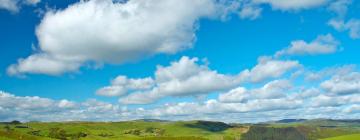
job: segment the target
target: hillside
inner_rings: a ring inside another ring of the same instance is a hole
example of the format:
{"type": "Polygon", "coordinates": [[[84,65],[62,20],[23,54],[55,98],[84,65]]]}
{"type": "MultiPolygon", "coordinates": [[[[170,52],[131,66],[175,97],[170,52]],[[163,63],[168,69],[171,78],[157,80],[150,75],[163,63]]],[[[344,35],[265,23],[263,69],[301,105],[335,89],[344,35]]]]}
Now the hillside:
{"type": "Polygon", "coordinates": [[[341,140],[345,138],[360,139],[360,124],[358,121],[330,120],[323,120],[279,121],[270,123],[252,124],[228,124],[220,122],[200,121],[179,121],[175,122],[159,120],[135,120],[137,121],[115,122],[49,122],[51,123],[38,122],[18,123],[20,122],[4,123],[0,123],[0,139],[3,140],[54,140],[58,139],[63,140],[113,140],[117,139],[134,140],[222,140],[315,140],[319,139],[328,140],[341,140]]]}

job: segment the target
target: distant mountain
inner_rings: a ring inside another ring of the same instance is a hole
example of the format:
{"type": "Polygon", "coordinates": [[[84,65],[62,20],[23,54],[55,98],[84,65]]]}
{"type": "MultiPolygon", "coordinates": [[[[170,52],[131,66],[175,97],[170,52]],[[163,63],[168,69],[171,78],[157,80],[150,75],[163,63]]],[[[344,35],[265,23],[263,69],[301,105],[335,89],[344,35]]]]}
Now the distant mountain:
{"type": "Polygon", "coordinates": [[[135,120],[133,121],[137,121],[150,122],[172,122],[168,120],[152,119],[137,119],[139,120],[135,120]]]}
{"type": "Polygon", "coordinates": [[[342,122],[345,123],[360,123],[360,119],[351,119],[341,120],[337,120],[329,119],[328,121],[342,122]]]}
{"type": "Polygon", "coordinates": [[[308,121],[305,119],[283,119],[281,120],[275,121],[275,123],[290,123],[301,122],[308,121]]]}

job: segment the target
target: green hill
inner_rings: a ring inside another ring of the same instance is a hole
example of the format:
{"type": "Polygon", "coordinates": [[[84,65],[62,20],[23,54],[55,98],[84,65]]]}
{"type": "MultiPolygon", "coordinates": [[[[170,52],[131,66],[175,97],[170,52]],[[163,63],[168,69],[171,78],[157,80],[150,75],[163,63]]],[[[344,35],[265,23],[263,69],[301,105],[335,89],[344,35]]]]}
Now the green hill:
{"type": "Polygon", "coordinates": [[[320,139],[329,140],[337,140],[343,138],[352,138],[359,139],[360,127],[359,122],[347,121],[325,120],[284,121],[258,124],[227,124],[222,122],[200,121],[179,121],[175,122],[159,120],[135,120],[137,121],[113,122],[51,122],[47,123],[43,122],[15,123],[0,123],[0,140],[88,140],[174,140],[316,140],[320,139]]]}
{"type": "Polygon", "coordinates": [[[353,135],[348,135],[335,137],[323,139],[321,140],[360,140],[360,134],[351,134],[353,135]]]}

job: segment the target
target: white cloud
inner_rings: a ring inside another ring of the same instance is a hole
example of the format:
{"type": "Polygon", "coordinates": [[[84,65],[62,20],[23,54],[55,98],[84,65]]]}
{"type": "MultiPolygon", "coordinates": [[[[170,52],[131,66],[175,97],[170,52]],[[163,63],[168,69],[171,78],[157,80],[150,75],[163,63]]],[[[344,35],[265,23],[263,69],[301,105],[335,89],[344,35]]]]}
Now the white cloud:
{"type": "MultiPolygon", "coordinates": [[[[135,61],[158,54],[172,54],[192,47],[193,43],[196,39],[195,31],[198,29],[197,21],[203,18],[212,18],[227,17],[228,14],[238,13],[241,18],[255,19],[259,17],[262,11],[259,4],[267,3],[278,9],[290,10],[291,9],[304,9],[310,7],[314,7],[326,3],[326,0],[285,1],[271,0],[235,1],[230,2],[211,0],[133,0],[121,3],[110,0],[89,0],[76,3],[64,9],[48,11],[36,29],[36,34],[39,44],[39,52],[23,59],[16,64],[10,66],[9,74],[13,75],[30,74],[39,74],[58,75],[69,72],[76,72],[81,67],[87,64],[101,64],[105,63],[114,64],[122,64],[131,61],[135,61]],[[36,67],[38,62],[31,62],[40,59],[44,61],[50,61],[57,64],[46,67],[36,67]],[[23,68],[25,64],[20,62],[27,62],[26,65],[31,68],[23,68]]],[[[38,0],[28,0],[28,3],[36,3],[38,0]]]]}
{"type": "Polygon", "coordinates": [[[287,72],[296,68],[302,67],[301,66],[298,61],[288,61],[276,60],[264,58],[259,58],[258,63],[258,64],[249,71],[249,75],[250,81],[255,82],[259,82],[265,80],[269,78],[276,78],[281,76],[287,72]]]}
{"type": "Polygon", "coordinates": [[[290,46],[287,48],[283,50],[276,52],[275,57],[280,57],[286,55],[306,55],[327,54],[336,52],[338,49],[339,42],[330,34],[326,34],[328,35],[319,35],[316,39],[309,43],[305,42],[304,40],[300,40],[292,41],[290,46]]]}
{"type": "Polygon", "coordinates": [[[336,95],[328,95],[325,93],[326,94],[321,94],[318,96],[314,96],[314,97],[309,99],[311,104],[309,104],[309,106],[316,107],[336,107],[346,105],[344,106],[349,105],[356,104],[360,103],[360,98],[359,94],[355,94],[342,96],[336,95]]]}
{"type": "Polygon", "coordinates": [[[321,83],[321,88],[323,88],[323,89],[331,94],[340,95],[356,94],[360,93],[360,73],[356,72],[352,72],[350,73],[349,73],[341,75],[334,75],[332,78],[321,83]]]}
{"type": "Polygon", "coordinates": [[[330,11],[335,13],[336,15],[337,13],[338,18],[345,18],[343,17],[347,14],[348,8],[349,5],[352,4],[352,0],[337,0],[333,2],[328,6],[328,8],[330,11]]]}
{"type": "Polygon", "coordinates": [[[344,112],[349,113],[359,113],[360,111],[360,105],[359,104],[355,104],[350,106],[346,108],[345,108],[344,112]]]}
{"type": "Polygon", "coordinates": [[[344,75],[352,72],[356,69],[356,65],[345,65],[343,66],[338,66],[325,68],[319,71],[310,71],[305,73],[305,75],[304,79],[308,81],[317,81],[325,79],[323,78],[328,78],[329,76],[340,75],[344,75]]]}
{"type": "Polygon", "coordinates": [[[358,19],[350,19],[349,21],[345,22],[344,20],[338,19],[332,19],[327,23],[335,29],[339,31],[347,31],[349,32],[349,36],[354,39],[359,39],[360,37],[360,20],[358,19]]]}
{"type": "Polygon", "coordinates": [[[349,36],[354,39],[359,39],[360,37],[360,20],[358,19],[353,18],[347,21],[345,21],[345,20],[348,10],[349,5],[352,4],[352,0],[338,0],[334,2],[327,8],[330,10],[330,11],[335,13],[336,15],[337,16],[333,18],[328,21],[328,25],[332,26],[335,30],[343,32],[343,31],[347,31],[349,32],[349,36]]]}
{"type": "Polygon", "coordinates": [[[155,77],[156,85],[149,90],[143,91],[136,91],[128,96],[120,99],[120,103],[131,104],[139,104],[155,102],[153,101],[167,96],[195,96],[201,94],[207,94],[213,92],[225,90],[233,87],[237,85],[245,79],[247,75],[244,73],[240,73],[236,75],[229,75],[221,74],[216,71],[210,70],[207,65],[198,64],[198,58],[183,57],[177,62],[172,62],[170,66],[164,67],[159,65],[155,73],[155,77]]]}
{"type": "Polygon", "coordinates": [[[31,5],[35,5],[41,2],[41,0],[25,0],[25,3],[31,5]]]}
{"type": "Polygon", "coordinates": [[[64,71],[77,71],[81,64],[79,62],[68,60],[64,60],[45,54],[34,54],[36,55],[32,55],[25,59],[19,59],[17,64],[10,65],[7,70],[8,75],[21,75],[22,73],[26,73],[28,72],[40,74],[57,75],[61,74],[64,71]]]}
{"type": "Polygon", "coordinates": [[[18,11],[17,2],[18,1],[12,0],[0,0],[0,9],[4,9],[15,12],[18,11]]]}
{"type": "Polygon", "coordinates": [[[191,96],[197,96],[217,92],[225,91],[235,87],[244,82],[260,82],[268,79],[280,77],[287,72],[293,69],[300,67],[300,64],[296,61],[265,60],[260,61],[255,67],[249,70],[247,69],[240,72],[234,75],[228,74],[223,74],[219,73],[215,70],[211,70],[206,64],[199,64],[198,58],[191,58],[184,56],[177,62],[172,62],[171,65],[166,67],[162,66],[158,66],[154,76],[155,85],[151,83],[152,87],[148,89],[142,89],[126,90],[130,83],[118,84],[111,83],[113,84],[97,91],[99,95],[115,96],[129,94],[128,96],[122,97],[119,101],[124,104],[147,104],[168,96],[174,97],[191,96]]]}
{"type": "Polygon", "coordinates": [[[262,8],[261,8],[258,6],[256,6],[251,4],[247,4],[243,6],[242,7],[240,10],[239,14],[240,18],[245,19],[249,19],[253,20],[259,18],[261,16],[262,8]]]}
{"type": "Polygon", "coordinates": [[[254,4],[255,3],[259,3],[269,4],[274,8],[272,9],[289,10],[294,10],[307,9],[320,6],[325,4],[330,0],[252,0],[254,4]]]}
{"type": "Polygon", "coordinates": [[[358,19],[352,19],[346,23],[344,28],[347,30],[349,30],[350,37],[355,39],[359,39],[360,37],[360,20],[358,19]]]}
{"type": "Polygon", "coordinates": [[[74,102],[67,100],[60,100],[58,101],[46,98],[43,98],[35,96],[16,96],[12,94],[0,91],[0,120],[3,121],[19,120],[24,121],[64,121],[89,120],[94,121],[98,120],[105,121],[113,120],[130,119],[126,116],[130,114],[125,108],[121,108],[119,105],[115,105],[94,100],[90,100],[83,102],[74,102]]]}
{"type": "MultiPolygon", "coordinates": [[[[17,70],[23,66],[21,62],[13,66],[14,74],[29,73],[40,73],[49,74],[46,69],[57,69],[56,72],[50,74],[61,74],[67,72],[75,71],[82,65],[87,62],[104,63],[119,64],[144,58],[153,55],[161,53],[170,54],[192,47],[192,43],[196,38],[194,33],[197,28],[196,22],[202,18],[211,17],[217,14],[217,7],[214,1],[210,0],[132,0],[125,3],[118,3],[111,0],[89,0],[76,3],[63,10],[48,11],[35,31],[39,42],[39,47],[42,54],[34,54],[22,61],[33,61],[33,58],[43,54],[49,57],[42,57],[42,59],[51,59],[43,61],[57,61],[53,63],[59,64],[71,62],[70,67],[77,69],[65,69],[61,67],[36,67],[36,65],[29,65],[30,69],[17,70]]],[[[36,62],[30,62],[27,64],[36,64],[36,62]]]]}
{"type": "Polygon", "coordinates": [[[41,0],[0,0],[0,10],[3,9],[8,10],[12,12],[18,12],[22,5],[34,5],[38,4],[41,0]]]}
{"type": "Polygon", "coordinates": [[[113,80],[112,79],[111,85],[100,89],[97,92],[98,95],[105,96],[121,96],[126,94],[130,91],[128,90],[144,90],[149,89],[154,86],[154,81],[152,78],[134,79],[129,79],[125,76],[118,76],[118,77],[113,80]]]}
{"type": "Polygon", "coordinates": [[[168,104],[163,107],[148,110],[144,111],[149,115],[156,116],[168,116],[185,115],[208,114],[222,114],[226,113],[227,114],[234,113],[265,112],[275,110],[284,110],[295,109],[301,106],[302,101],[298,100],[287,99],[283,98],[284,99],[276,99],[254,100],[250,101],[246,103],[223,103],[216,100],[209,100],[203,103],[185,102],[178,103],[174,104],[168,104]]]}
{"type": "Polygon", "coordinates": [[[236,88],[226,93],[224,93],[219,95],[219,101],[224,102],[235,102],[242,103],[250,101],[248,100],[261,99],[276,99],[285,97],[287,93],[289,93],[292,87],[290,81],[286,80],[275,80],[268,83],[262,87],[258,89],[247,90],[246,88],[242,87],[236,88]]]}

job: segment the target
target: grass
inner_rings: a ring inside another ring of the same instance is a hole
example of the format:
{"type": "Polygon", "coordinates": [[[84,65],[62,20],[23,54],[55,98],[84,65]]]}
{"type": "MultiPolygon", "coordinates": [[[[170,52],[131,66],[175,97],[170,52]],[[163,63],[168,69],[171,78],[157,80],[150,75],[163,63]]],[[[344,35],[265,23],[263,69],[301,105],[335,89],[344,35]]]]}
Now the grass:
{"type": "Polygon", "coordinates": [[[0,139],[19,139],[19,135],[28,139],[41,140],[47,140],[56,138],[59,139],[63,138],[72,139],[80,134],[87,136],[79,138],[82,140],[94,140],[92,139],[107,140],[123,139],[130,140],[171,140],[183,139],[190,140],[213,140],[228,139],[230,140],[239,139],[242,133],[246,132],[246,128],[241,127],[214,129],[208,129],[208,127],[219,127],[211,123],[206,127],[202,126],[197,127],[198,121],[163,122],[161,122],[127,121],[129,122],[63,122],[59,123],[53,122],[51,123],[35,122],[26,123],[18,125],[9,125],[11,130],[9,133],[5,133],[5,126],[4,124],[0,124],[0,131],[4,132],[4,133],[0,133],[0,139]],[[24,126],[26,127],[16,128],[20,126],[24,126]],[[212,130],[221,130],[219,131],[210,131],[212,130]],[[189,127],[191,126],[197,126],[195,127],[189,127]]]}
{"type": "MultiPolygon", "coordinates": [[[[163,122],[132,121],[120,122],[51,122],[47,123],[43,122],[33,122],[18,124],[10,124],[0,123],[0,140],[54,140],[58,139],[67,140],[141,140],[241,140],[241,138],[246,139],[245,134],[249,132],[249,128],[253,126],[263,126],[264,130],[260,134],[255,133],[252,135],[265,135],[269,133],[278,132],[283,131],[290,135],[290,129],[285,129],[291,127],[309,139],[314,140],[351,140],[353,139],[360,140],[360,123],[327,122],[322,120],[320,121],[315,121],[300,123],[280,123],[259,125],[247,124],[235,124],[231,125],[219,122],[193,121],[163,122]]],[[[279,135],[284,133],[275,133],[279,135]]]]}
{"type": "Polygon", "coordinates": [[[352,134],[350,135],[346,135],[342,136],[334,137],[323,139],[320,140],[360,140],[360,134],[352,134]]]}

